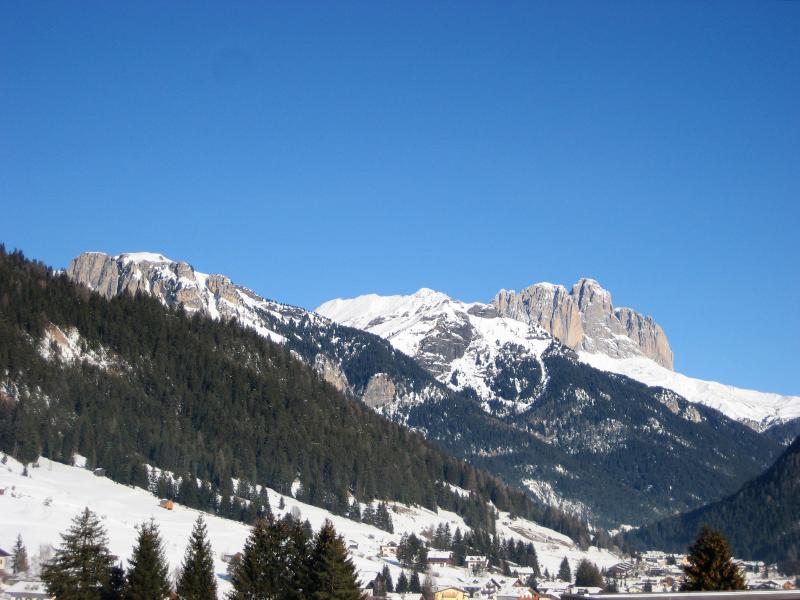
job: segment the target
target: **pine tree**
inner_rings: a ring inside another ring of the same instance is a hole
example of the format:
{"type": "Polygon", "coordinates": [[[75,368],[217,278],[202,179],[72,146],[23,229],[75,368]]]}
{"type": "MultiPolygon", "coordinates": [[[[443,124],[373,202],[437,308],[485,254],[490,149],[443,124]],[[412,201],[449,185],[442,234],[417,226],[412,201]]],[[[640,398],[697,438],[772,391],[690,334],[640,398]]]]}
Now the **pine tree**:
{"type": "Polygon", "coordinates": [[[603,578],[599,570],[595,564],[586,559],[582,559],[577,567],[575,577],[575,585],[585,587],[601,587],[605,584],[603,578]]]}
{"type": "Polygon", "coordinates": [[[54,559],[42,569],[42,579],[45,583],[49,593],[63,600],[102,600],[111,578],[112,559],[108,550],[106,533],[95,514],[87,508],[73,519],[73,523],[66,533],[62,534],[62,545],[56,552],[54,559]]]}
{"type": "Polygon", "coordinates": [[[188,544],[177,585],[177,595],[182,600],[217,600],[217,584],[214,569],[212,550],[207,535],[207,528],[203,517],[201,514],[196,521],[188,544]]]}
{"type": "Polygon", "coordinates": [[[104,600],[122,600],[124,596],[124,590],[126,581],[125,576],[125,571],[121,563],[112,567],[108,585],[106,591],[103,596],[104,600]]]}
{"type": "Polygon", "coordinates": [[[401,593],[405,593],[409,591],[408,589],[409,583],[405,571],[401,571],[400,575],[399,575],[397,584],[394,592],[401,593]]]}
{"type": "Polygon", "coordinates": [[[126,600],[160,600],[170,595],[170,587],[168,579],[168,565],[166,561],[158,527],[154,520],[139,526],[139,535],[130,559],[124,596],[126,600]]]}
{"type": "Polygon", "coordinates": [[[390,569],[385,563],[382,570],[382,574],[385,582],[386,587],[386,591],[390,593],[394,592],[394,587],[390,569]]]}
{"type": "Polygon", "coordinates": [[[567,557],[565,556],[560,564],[558,575],[559,579],[566,582],[572,582],[572,575],[570,566],[567,557]]]}
{"type": "Polygon", "coordinates": [[[259,598],[278,598],[290,576],[286,570],[280,548],[282,541],[278,538],[275,524],[263,519],[256,522],[245,544],[243,555],[231,571],[231,582],[234,588],[227,598],[231,600],[247,600],[259,598]]]}
{"type": "Polygon", "coordinates": [[[308,597],[317,600],[362,600],[363,596],[360,591],[354,565],[348,556],[343,539],[337,535],[331,521],[326,521],[317,534],[311,556],[310,569],[310,587],[308,591],[308,597]]]}
{"type": "Polygon", "coordinates": [[[408,588],[410,592],[415,593],[421,593],[422,589],[419,577],[419,574],[414,570],[411,575],[409,580],[409,584],[408,588]]]}
{"type": "Polygon", "coordinates": [[[20,533],[13,548],[11,561],[12,571],[14,574],[27,571],[29,567],[26,547],[25,547],[20,533]]]}
{"type": "Polygon", "coordinates": [[[731,560],[731,551],[727,540],[717,531],[704,525],[694,543],[689,549],[689,553],[687,557],[689,564],[684,567],[685,580],[681,587],[681,591],[710,591],[741,590],[746,589],[744,578],[739,569],[731,560]]]}

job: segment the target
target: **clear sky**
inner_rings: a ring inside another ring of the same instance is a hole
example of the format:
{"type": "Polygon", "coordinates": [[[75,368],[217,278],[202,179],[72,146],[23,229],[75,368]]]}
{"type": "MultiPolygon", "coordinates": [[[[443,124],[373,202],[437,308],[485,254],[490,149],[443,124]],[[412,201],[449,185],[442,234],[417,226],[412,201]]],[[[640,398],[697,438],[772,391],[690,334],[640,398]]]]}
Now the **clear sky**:
{"type": "Polygon", "coordinates": [[[190,262],[200,271],[224,273],[266,296],[310,308],[328,299],[368,293],[410,293],[425,285],[465,300],[490,300],[499,288],[519,288],[543,280],[571,285],[579,276],[592,276],[613,292],[614,301],[653,315],[665,327],[681,372],[747,387],[800,395],[800,1],[538,2],[219,2],[0,2],[0,241],[60,268],[81,251],[155,251],[190,262]]]}

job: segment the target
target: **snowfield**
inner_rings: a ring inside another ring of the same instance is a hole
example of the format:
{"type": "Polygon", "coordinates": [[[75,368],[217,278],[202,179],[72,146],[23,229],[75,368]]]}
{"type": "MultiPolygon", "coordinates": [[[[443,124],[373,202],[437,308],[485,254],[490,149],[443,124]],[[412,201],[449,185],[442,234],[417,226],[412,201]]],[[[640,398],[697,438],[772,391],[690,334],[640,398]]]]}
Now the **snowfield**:
{"type": "MultiPolygon", "coordinates": [[[[119,484],[79,467],[66,465],[41,458],[38,468],[29,468],[30,477],[22,476],[23,466],[9,457],[6,464],[0,466],[0,489],[6,488],[0,499],[0,547],[10,551],[18,533],[22,535],[30,556],[35,563],[41,548],[60,545],[60,534],[70,526],[72,518],[86,506],[99,515],[108,534],[110,551],[126,563],[136,539],[136,525],[153,518],[159,525],[171,574],[180,566],[194,521],[201,512],[176,504],[172,511],[160,508],[156,497],[144,490],[119,484]]],[[[393,560],[379,558],[380,544],[399,541],[402,533],[420,533],[441,523],[449,523],[452,530],[459,526],[464,531],[469,529],[457,514],[441,510],[437,512],[393,503],[389,504],[395,532],[391,534],[369,525],[358,523],[269,490],[271,507],[276,516],[299,511],[301,519],[308,519],[316,531],[327,518],[331,520],[348,545],[357,545],[349,551],[364,585],[388,564],[396,582],[401,567],[393,560]],[[286,502],[283,510],[277,509],[281,498],[286,502]]],[[[507,513],[501,513],[497,525],[498,533],[535,544],[542,570],[556,573],[561,560],[567,556],[574,567],[581,558],[587,557],[602,568],[620,562],[620,557],[610,552],[594,548],[582,553],[567,536],[523,519],[511,519],[507,513]]],[[[230,589],[221,555],[240,551],[249,533],[249,526],[203,513],[206,519],[218,580],[220,596],[230,589]]],[[[432,573],[438,585],[459,585],[468,579],[462,569],[451,567],[435,568],[432,573]]]]}
{"type": "Polygon", "coordinates": [[[624,375],[650,386],[659,386],[672,390],[692,402],[703,404],[720,411],[728,417],[741,422],[758,431],[762,431],[774,425],[800,417],[800,397],[776,394],[738,388],[712,381],[695,379],[667,369],[644,357],[617,359],[601,354],[582,352],[578,354],[581,361],[599,369],[624,375]]]}

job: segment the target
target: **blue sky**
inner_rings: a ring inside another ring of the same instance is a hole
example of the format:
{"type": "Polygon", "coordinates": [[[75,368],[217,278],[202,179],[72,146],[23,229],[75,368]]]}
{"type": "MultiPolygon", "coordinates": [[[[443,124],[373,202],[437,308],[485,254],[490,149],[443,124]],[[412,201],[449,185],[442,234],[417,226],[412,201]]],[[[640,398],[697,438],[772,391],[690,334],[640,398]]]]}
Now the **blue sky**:
{"type": "Polygon", "coordinates": [[[400,294],[429,286],[465,300],[488,300],[499,290],[545,280],[569,285],[581,276],[592,276],[612,291],[616,305],[628,305],[655,316],[670,337],[679,371],[742,386],[800,394],[800,235],[800,2],[759,0],[751,2],[512,2],[128,3],[0,2],[0,240],[54,266],[64,266],[80,251],[158,251],[208,272],[221,272],[269,297],[311,308],[330,298],[373,292],[400,294]]]}

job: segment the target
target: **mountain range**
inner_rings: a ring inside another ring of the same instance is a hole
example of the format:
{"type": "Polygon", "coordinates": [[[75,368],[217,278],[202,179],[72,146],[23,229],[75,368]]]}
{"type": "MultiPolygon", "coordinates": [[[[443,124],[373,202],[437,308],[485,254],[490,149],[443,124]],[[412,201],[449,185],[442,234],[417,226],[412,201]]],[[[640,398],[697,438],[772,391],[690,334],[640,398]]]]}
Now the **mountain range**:
{"type": "MultiPolygon", "coordinates": [[[[518,293],[501,291],[491,303],[463,303],[426,288],[411,296],[369,297],[328,302],[314,312],[268,300],[222,276],[201,274],[186,262],[172,261],[159,254],[137,253],[114,256],[88,252],[76,258],[67,269],[68,276],[111,299],[125,291],[153,295],[166,305],[224,320],[234,320],[273,341],[283,344],[339,391],[360,400],[384,416],[420,432],[449,451],[520,486],[543,503],[561,507],[603,525],[639,524],[720,498],[767,468],[781,446],[770,438],[712,408],[688,400],[668,387],[649,387],[633,379],[589,366],[586,356],[612,361],[645,361],[670,374],[674,358],[665,334],[652,318],[612,306],[610,294],[592,280],[581,280],[570,290],[542,283],[518,293]]],[[[759,421],[786,424],[791,412],[778,414],[769,406],[759,421]]]]}

